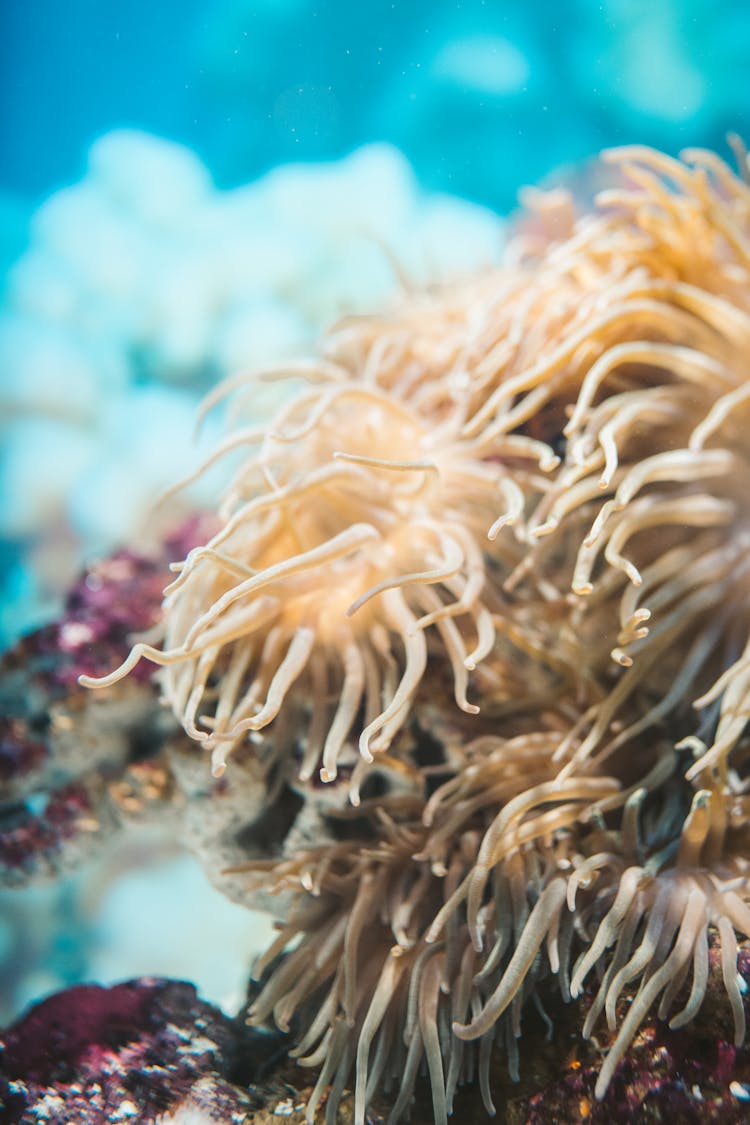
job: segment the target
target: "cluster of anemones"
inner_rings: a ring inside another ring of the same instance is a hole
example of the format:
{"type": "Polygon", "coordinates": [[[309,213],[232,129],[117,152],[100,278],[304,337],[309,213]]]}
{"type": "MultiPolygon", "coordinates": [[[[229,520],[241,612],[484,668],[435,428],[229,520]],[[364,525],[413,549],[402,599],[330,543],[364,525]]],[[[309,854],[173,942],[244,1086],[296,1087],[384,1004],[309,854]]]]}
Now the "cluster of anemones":
{"type": "Polygon", "coordinates": [[[747,444],[750,404],[750,190],[710,153],[688,154],[685,164],[640,148],[612,153],[621,184],[599,195],[594,213],[574,221],[563,196],[538,197],[501,270],[404,300],[390,315],[344,321],[331,332],[320,362],[288,371],[305,382],[268,427],[237,431],[219,452],[248,449],[220,504],[221,530],[184,560],[165,595],[162,645],[139,641],[122,667],[91,686],[111,685],[143,656],[162,665],[162,692],[188,733],[211,753],[215,773],[231,767],[231,751],[250,738],[261,761],[313,803],[338,778],[322,837],[247,868],[248,887],[281,894],[287,917],[266,962],[274,965],[250,1015],[295,1028],[297,1056],[321,1069],[309,1116],[330,1084],[329,1115],[353,1074],[357,1123],[376,1090],[395,1091],[394,1120],[407,1108],[420,1069],[430,1074],[436,1121],[445,1120],[458,1084],[477,1073],[488,1110],[490,1045],[503,1042],[513,1070],[522,1004],[542,975],[557,973],[564,996],[578,995],[594,965],[601,979],[584,1031],[589,1035],[602,1010],[613,1029],[623,988],[641,982],[598,1079],[599,1098],[648,1009],[659,999],[659,1012],[680,1026],[697,1011],[706,989],[709,927],[717,929],[738,1042],[745,1032],[736,976],[737,932],[750,937],[747,837],[750,694],[750,460],[747,444]]]}

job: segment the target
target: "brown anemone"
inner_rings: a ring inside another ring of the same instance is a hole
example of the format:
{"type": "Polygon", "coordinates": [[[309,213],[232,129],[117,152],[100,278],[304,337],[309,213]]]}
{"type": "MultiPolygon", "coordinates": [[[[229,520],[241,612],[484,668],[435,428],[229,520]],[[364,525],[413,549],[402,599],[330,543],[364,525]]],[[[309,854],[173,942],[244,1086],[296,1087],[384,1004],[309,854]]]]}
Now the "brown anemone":
{"type": "Polygon", "coordinates": [[[280,934],[264,963],[271,966],[250,1017],[293,1029],[298,1057],[321,1069],[308,1117],[330,1084],[328,1120],[352,1077],[357,1123],[377,1090],[393,1091],[393,1121],[407,1109],[418,1073],[428,1073],[438,1122],[449,1114],[457,1085],[477,1074],[488,1111],[491,1044],[504,1044],[514,1071],[522,1007],[546,975],[557,975],[564,998],[580,994],[595,968],[600,981],[583,1031],[590,1035],[602,1012],[613,1030],[623,989],[637,989],[596,1085],[599,1099],[650,1007],[679,1027],[695,1014],[706,991],[709,931],[718,934],[724,980],[739,1042],[745,1031],[736,977],[737,936],[750,937],[748,833],[750,678],[750,459],[746,442],[750,417],[750,189],[710,153],[675,161],[641,148],[608,154],[621,180],[578,220],[562,195],[533,197],[536,214],[510,245],[502,269],[410,298],[388,314],[342,322],[328,337],[323,358],[305,369],[307,385],[263,432],[241,430],[218,452],[247,447],[247,457],[221,499],[222,529],[181,563],[164,602],[163,648],[139,641],[122,667],[91,686],[111,684],[143,656],[163,666],[162,691],[190,735],[212,751],[215,771],[223,771],[231,749],[248,739],[311,806],[323,807],[319,777],[359,808],[329,800],[323,820],[346,820],[348,831],[286,844],[286,852],[245,869],[248,889],[280,894],[280,934]],[[456,741],[451,686],[466,736],[456,741]],[[437,751],[431,766],[418,749],[426,736],[437,751]]]}

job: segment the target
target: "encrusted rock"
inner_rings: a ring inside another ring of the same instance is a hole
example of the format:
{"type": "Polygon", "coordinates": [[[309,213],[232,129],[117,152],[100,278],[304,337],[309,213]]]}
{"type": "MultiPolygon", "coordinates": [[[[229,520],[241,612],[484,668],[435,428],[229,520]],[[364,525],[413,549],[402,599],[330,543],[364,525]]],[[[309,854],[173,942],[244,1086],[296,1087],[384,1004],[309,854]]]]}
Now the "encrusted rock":
{"type": "Polygon", "coordinates": [[[76,986],[35,1006],[0,1039],[0,1122],[4,1125],[70,1125],[102,1125],[106,1122],[152,1122],[166,1120],[180,1108],[201,1110],[206,1121],[242,1124],[260,1101],[248,1081],[268,1058],[267,1035],[249,1030],[199,999],[192,984],[145,979],[105,988],[92,985],[76,986]]]}
{"type": "Polygon", "coordinates": [[[172,795],[171,775],[159,758],[164,741],[175,727],[169,714],[159,706],[152,680],[153,666],[143,665],[129,681],[97,695],[78,686],[80,673],[102,673],[119,663],[127,651],[132,634],[152,627],[159,620],[163,586],[170,580],[169,560],[187,551],[200,533],[201,519],[193,519],[163,545],[163,550],[151,559],[124,550],[93,564],[73,587],[60,620],[24,638],[0,660],[0,881],[13,886],[69,869],[116,828],[121,819],[138,815],[143,806],[168,803],[172,795]]]}

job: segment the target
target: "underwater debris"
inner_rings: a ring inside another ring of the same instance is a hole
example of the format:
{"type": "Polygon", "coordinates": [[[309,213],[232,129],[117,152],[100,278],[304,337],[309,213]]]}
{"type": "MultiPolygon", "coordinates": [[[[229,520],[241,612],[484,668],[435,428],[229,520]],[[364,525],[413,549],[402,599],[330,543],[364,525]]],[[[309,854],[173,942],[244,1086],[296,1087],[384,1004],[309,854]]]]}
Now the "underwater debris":
{"type": "Polygon", "coordinates": [[[598,195],[594,211],[574,220],[569,201],[539,202],[541,219],[520,230],[501,269],[416,295],[381,316],[349,319],[332,329],[319,361],[293,371],[307,383],[267,429],[238,429],[218,453],[247,446],[247,457],[219,501],[220,530],[184,556],[165,595],[160,633],[138,641],[119,669],[81,682],[110,692],[144,657],[158,665],[162,694],[191,740],[210,753],[217,785],[252,777],[254,815],[259,787],[283,817],[264,854],[262,833],[226,874],[236,895],[278,901],[279,936],[257,970],[270,969],[249,1018],[290,1030],[300,1062],[319,1071],[307,1118],[325,1098],[329,1124],[345,1089],[354,1087],[354,1121],[362,1125],[374,1097],[387,1094],[394,1122],[407,1111],[420,1072],[429,1075],[435,1122],[445,1122],[461,1084],[478,1081],[486,1110],[493,1112],[489,1058],[497,1043],[516,1074],[524,1002],[541,1005],[551,977],[565,1000],[580,995],[595,968],[600,980],[582,1033],[593,1036],[602,1015],[615,1037],[592,1094],[604,1100],[626,1050],[653,1007],[676,1030],[696,1016],[707,990],[710,941],[716,942],[736,1047],[745,1039],[744,1003],[737,977],[738,938],[750,938],[750,873],[747,721],[750,715],[749,513],[750,189],[711,153],[688,153],[681,162],[640,147],[605,154],[619,169],[621,185],[598,195]],[[617,1009],[626,986],[638,987],[626,1015],[617,1009]]]}

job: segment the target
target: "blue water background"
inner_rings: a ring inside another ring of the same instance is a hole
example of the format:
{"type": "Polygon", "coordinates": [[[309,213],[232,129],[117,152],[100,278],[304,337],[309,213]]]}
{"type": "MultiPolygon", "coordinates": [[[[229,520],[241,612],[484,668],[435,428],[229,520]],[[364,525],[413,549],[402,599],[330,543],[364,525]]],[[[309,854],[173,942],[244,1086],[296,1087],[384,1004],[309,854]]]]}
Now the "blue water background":
{"type": "Polygon", "coordinates": [[[26,203],[81,175],[86,148],[96,136],[118,125],[137,126],[180,141],[198,151],[222,186],[245,182],[278,162],[336,158],[367,140],[389,140],[404,150],[425,186],[462,194],[503,210],[512,205],[519,182],[537,181],[552,169],[576,161],[606,145],[638,140],[676,152],[683,144],[721,146],[727,129],[748,133],[750,7],[740,0],[588,0],[519,2],[368,0],[131,0],[123,5],[91,0],[8,0],[0,6],[2,115],[0,123],[0,190],[26,203]]]}

